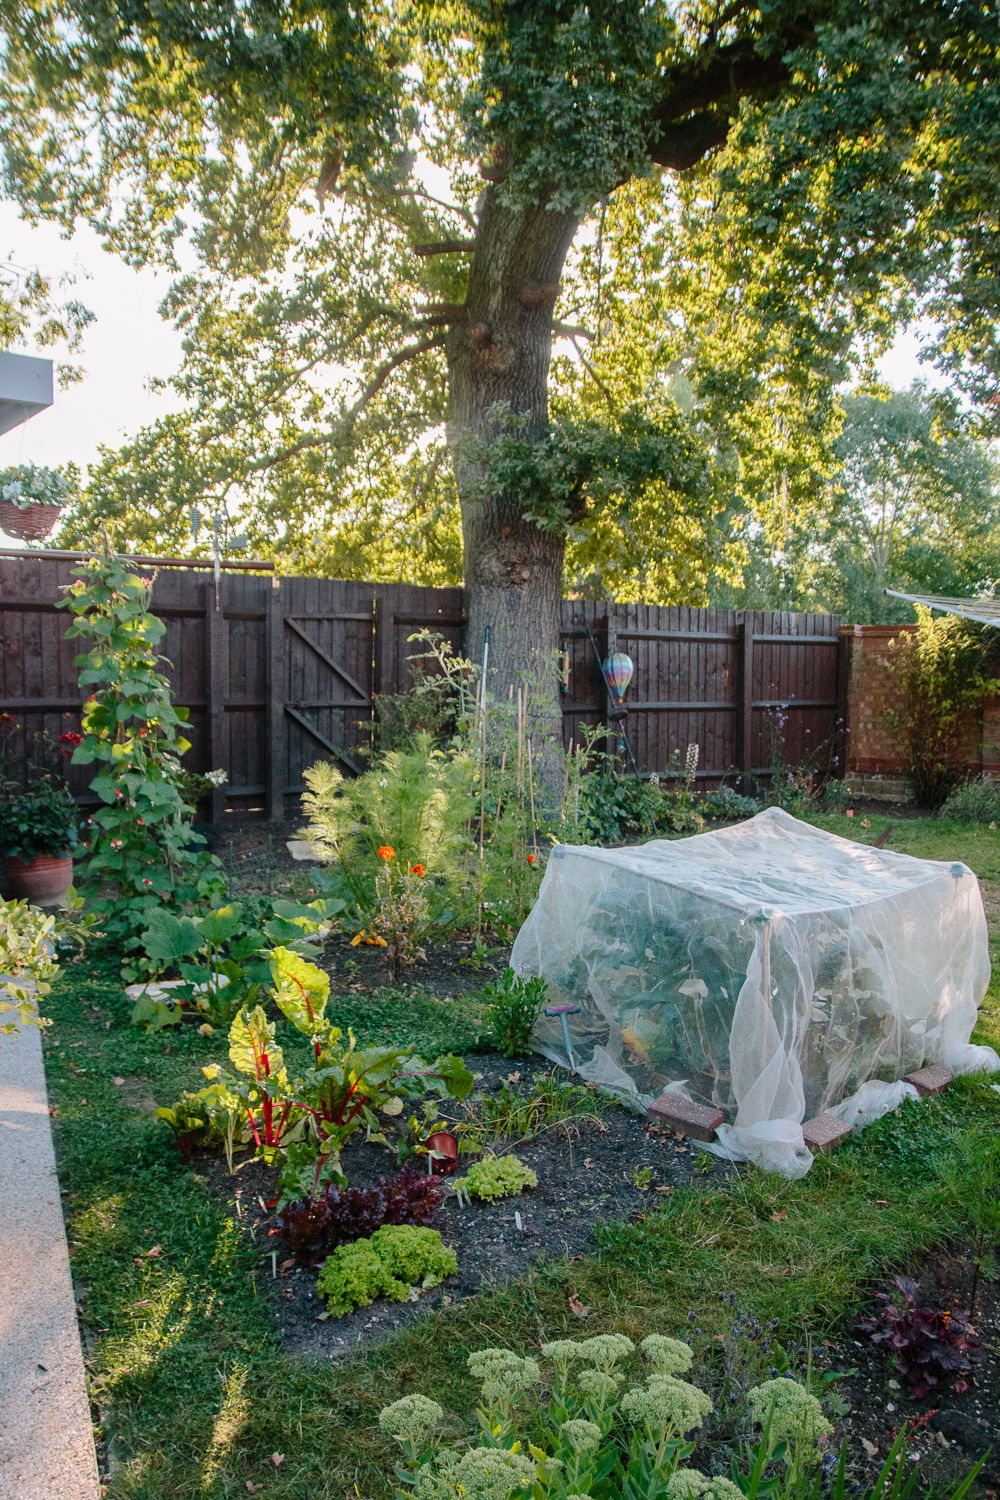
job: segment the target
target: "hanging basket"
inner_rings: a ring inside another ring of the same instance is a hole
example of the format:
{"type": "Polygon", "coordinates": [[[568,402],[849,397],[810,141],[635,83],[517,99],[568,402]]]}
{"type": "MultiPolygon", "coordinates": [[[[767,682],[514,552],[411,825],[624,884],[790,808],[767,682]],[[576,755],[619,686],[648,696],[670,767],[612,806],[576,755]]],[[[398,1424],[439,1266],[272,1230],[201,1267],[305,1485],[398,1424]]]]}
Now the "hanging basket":
{"type": "Polygon", "coordinates": [[[26,541],[41,540],[51,533],[61,514],[62,506],[34,502],[22,509],[8,500],[0,500],[0,530],[9,536],[26,541]]]}

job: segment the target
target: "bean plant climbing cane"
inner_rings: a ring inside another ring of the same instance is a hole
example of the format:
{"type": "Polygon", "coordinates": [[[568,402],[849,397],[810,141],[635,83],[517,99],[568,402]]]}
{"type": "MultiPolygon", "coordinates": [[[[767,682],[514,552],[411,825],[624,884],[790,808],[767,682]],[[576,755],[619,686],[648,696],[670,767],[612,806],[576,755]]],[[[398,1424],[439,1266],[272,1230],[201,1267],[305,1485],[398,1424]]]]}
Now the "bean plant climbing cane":
{"type": "Polygon", "coordinates": [[[150,610],[152,579],[132,573],[123,559],[107,554],[88,561],[58,607],[69,609],[75,617],[66,632],[67,638],[91,638],[91,650],[76,659],[81,687],[92,690],[83,714],[83,740],[73,751],[74,764],[100,764],[91,786],[103,803],[90,821],[90,835],[79,887],[93,910],[106,913],[108,936],[131,934],[146,912],[164,904],[177,906],[225,892],[217,860],[204,849],[204,840],[191,829],[194,808],[185,799],[181,758],[191,745],[182,734],[189,710],[173,706],[169,682],[158,667],[164,659],[155,652],[166,628],[150,610]]]}

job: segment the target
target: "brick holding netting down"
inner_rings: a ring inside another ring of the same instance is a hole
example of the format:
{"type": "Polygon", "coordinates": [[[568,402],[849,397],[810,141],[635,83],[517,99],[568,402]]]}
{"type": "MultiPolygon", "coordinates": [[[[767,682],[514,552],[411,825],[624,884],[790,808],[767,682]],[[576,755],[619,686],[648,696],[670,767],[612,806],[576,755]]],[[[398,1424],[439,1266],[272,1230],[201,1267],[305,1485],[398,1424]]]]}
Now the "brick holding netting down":
{"type": "Polygon", "coordinates": [[[664,1123],[677,1132],[701,1141],[710,1142],[715,1139],[717,1129],[724,1121],[724,1115],[720,1110],[700,1105],[665,1091],[649,1108],[648,1115],[656,1121],[664,1123]]]}

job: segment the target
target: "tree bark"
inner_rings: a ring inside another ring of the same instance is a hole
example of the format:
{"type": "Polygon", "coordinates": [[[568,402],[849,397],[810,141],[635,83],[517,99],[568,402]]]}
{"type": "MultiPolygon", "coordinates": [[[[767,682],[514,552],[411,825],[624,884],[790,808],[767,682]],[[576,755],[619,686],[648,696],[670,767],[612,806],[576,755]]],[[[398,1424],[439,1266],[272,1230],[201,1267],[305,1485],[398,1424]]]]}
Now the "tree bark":
{"type": "MultiPolygon", "coordinates": [[[[499,204],[496,187],[484,191],[466,302],[467,319],[452,326],[448,336],[449,392],[448,434],[462,508],[467,625],[465,651],[481,663],[487,626],[490,632],[489,663],[490,690],[504,697],[522,672],[532,674],[558,648],[565,537],[558,531],[543,531],[522,517],[523,506],[515,493],[481,493],[482,467],[474,451],[503,432],[503,418],[490,410],[500,402],[524,420],[520,435],[537,439],[548,433],[548,390],[553,312],[564,262],[580,220],[572,214],[550,211],[543,204],[516,211],[499,204]]],[[[551,692],[553,717],[558,713],[554,679],[551,692]]]]}

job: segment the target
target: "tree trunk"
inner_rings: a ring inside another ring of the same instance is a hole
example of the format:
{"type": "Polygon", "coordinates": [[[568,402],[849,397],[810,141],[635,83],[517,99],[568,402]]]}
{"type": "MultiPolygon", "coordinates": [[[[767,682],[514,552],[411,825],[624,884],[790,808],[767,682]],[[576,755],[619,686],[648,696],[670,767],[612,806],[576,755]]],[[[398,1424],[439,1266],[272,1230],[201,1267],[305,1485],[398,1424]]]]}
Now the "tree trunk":
{"type": "MultiPolygon", "coordinates": [[[[522,673],[534,673],[558,648],[565,537],[559,532],[543,531],[523,519],[520,498],[514,493],[480,494],[482,467],[476,460],[475,446],[493,441],[503,429],[503,419],[490,411],[499,402],[524,419],[521,436],[540,438],[548,432],[548,386],[553,311],[564,261],[580,220],[573,215],[545,210],[544,204],[516,212],[499,205],[495,187],[484,192],[466,305],[469,321],[453,326],[448,337],[449,386],[449,438],[462,507],[467,626],[464,650],[481,663],[487,626],[490,630],[489,673],[491,691],[504,697],[522,673]]],[[[552,727],[559,722],[555,678],[550,692],[552,727]]]]}

